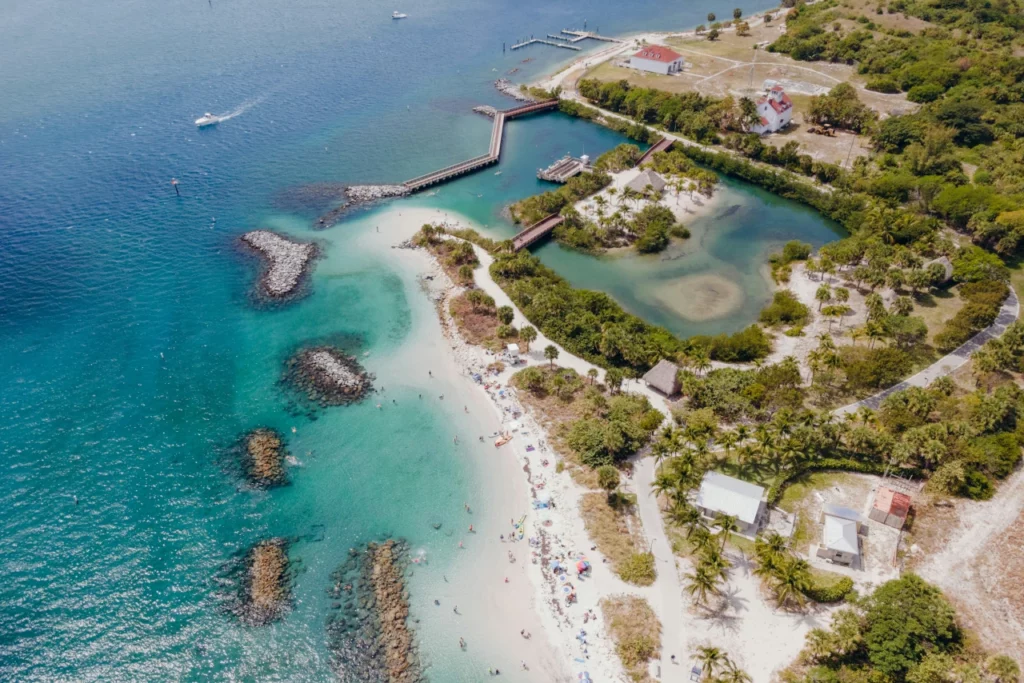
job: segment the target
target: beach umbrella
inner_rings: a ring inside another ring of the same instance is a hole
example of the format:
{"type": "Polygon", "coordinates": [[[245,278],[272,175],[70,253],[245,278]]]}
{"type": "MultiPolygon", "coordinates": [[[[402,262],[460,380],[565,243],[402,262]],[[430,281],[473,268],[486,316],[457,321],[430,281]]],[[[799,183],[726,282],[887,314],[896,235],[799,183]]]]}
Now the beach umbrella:
{"type": "Polygon", "coordinates": [[[582,573],[590,569],[590,564],[586,561],[578,561],[576,567],[578,573],[582,573]]]}

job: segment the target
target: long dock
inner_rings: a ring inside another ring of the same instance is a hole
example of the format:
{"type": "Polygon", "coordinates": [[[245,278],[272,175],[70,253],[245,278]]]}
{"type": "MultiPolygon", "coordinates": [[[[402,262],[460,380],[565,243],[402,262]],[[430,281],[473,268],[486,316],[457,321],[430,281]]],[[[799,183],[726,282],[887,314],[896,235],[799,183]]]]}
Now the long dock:
{"type": "Polygon", "coordinates": [[[553,99],[527,104],[507,110],[495,111],[490,142],[487,154],[466,160],[406,181],[402,184],[411,192],[416,192],[431,186],[475,171],[498,162],[501,151],[505,121],[532,114],[557,108],[559,100],[553,99]]]}
{"type": "Polygon", "coordinates": [[[616,38],[600,35],[594,32],[576,30],[562,29],[561,33],[568,35],[574,36],[575,39],[571,42],[577,42],[584,39],[589,39],[607,42],[612,42],[619,43],[626,42],[616,38]]]}
{"type": "Polygon", "coordinates": [[[663,137],[648,149],[638,160],[636,166],[638,167],[650,160],[653,155],[658,152],[665,151],[671,147],[674,142],[671,138],[663,137]]]}
{"type": "Polygon", "coordinates": [[[547,39],[534,38],[512,45],[510,49],[514,51],[528,46],[532,44],[545,44],[555,47],[577,51],[581,50],[581,48],[564,42],[557,42],[547,39]]]}
{"type": "Polygon", "coordinates": [[[519,232],[513,239],[513,250],[517,251],[530,246],[549,234],[559,225],[565,220],[560,214],[552,214],[519,232]]]}

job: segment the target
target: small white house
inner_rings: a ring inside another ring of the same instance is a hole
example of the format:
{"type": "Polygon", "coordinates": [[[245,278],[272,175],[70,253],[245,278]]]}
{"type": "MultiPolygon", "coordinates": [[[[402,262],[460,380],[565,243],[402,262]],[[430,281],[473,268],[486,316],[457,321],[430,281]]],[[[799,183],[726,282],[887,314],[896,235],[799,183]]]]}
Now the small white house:
{"type": "Polygon", "coordinates": [[[750,127],[751,132],[759,134],[774,133],[788,126],[791,122],[793,105],[789,97],[780,85],[775,85],[769,90],[768,94],[757,101],[757,110],[760,117],[759,122],[750,127]]]}
{"type": "Polygon", "coordinates": [[[822,541],[816,553],[818,557],[828,560],[834,563],[849,566],[855,564],[860,556],[859,532],[862,521],[861,515],[857,512],[848,508],[826,504],[823,508],[822,520],[823,524],[822,533],[822,541]]]}
{"type": "Polygon", "coordinates": [[[706,517],[713,518],[718,514],[730,515],[736,517],[740,534],[755,536],[767,515],[767,506],[764,500],[764,488],[717,472],[710,471],[705,474],[694,501],[695,506],[706,517]]]}
{"type": "Polygon", "coordinates": [[[630,58],[629,64],[631,68],[666,75],[682,71],[683,65],[683,59],[681,55],[666,47],[657,45],[649,45],[644,47],[630,58]]]}

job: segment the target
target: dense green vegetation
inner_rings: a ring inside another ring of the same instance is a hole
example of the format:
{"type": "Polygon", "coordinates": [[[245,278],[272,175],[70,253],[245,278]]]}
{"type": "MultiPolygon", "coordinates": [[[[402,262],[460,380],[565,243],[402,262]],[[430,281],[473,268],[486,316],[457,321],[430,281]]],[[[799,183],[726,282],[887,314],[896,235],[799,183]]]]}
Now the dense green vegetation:
{"type": "Polygon", "coordinates": [[[735,103],[732,98],[720,99],[706,96],[693,92],[674,94],[655,89],[632,86],[626,80],[612,83],[589,79],[581,79],[577,85],[578,93],[602,108],[625,115],[640,123],[655,124],[671,132],[675,132],[701,142],[717,142],[722,129],[741,130],[742,120],[737,114],[735,103]]]}
{"type": "Polygon", "coordinates": [[[573,289],[567,282],[529,253],[523,251],[515,254],[497,253],[490,273],[531,322],[548,337],[573,353],[603,367],[623,369],[634,375],[640,375],[663,358],[675,358],[691,352],[701,353],[713,359],[726,356],[746,360],[763,357],[771,349],[762,331],[745,330],[731,336],[680,340],[664,328],[651,325],[624,310],[605,293],[573,289]]]}
{"type": "Polygon", "coordinates": [[[815,629],[809,633],[798,664],[781,674],[785,683],[812,681],[823,683],[860,682],[895,683],[935,683],[943,681],[991,680],[1013,682],[1019,678],[1019,667],[1006,656],[987,657],[975,646],[969,646],[957,620],[955,611],[940,591],[912,573],[884,584],[871,594],[834,614],[829,629],[815,629]]]}
{"type": "Polygon", "coordinates": [[[516,221],[528,225],[532,224],[553,213],[559,213],[563,209],[607,186],[611,181],[611,177],[602,171],[593,173],[582,173],[572,178],[560,188],[521,200],[510,207],[511,214],[516,221]]]}

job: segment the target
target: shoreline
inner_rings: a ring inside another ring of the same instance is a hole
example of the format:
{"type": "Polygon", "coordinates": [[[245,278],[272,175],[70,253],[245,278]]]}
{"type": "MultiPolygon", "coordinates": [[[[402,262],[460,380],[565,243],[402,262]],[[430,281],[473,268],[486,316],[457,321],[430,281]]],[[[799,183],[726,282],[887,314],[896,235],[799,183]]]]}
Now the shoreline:
{"type": "MultiPolygon", "coordinates": [[[[516,369],[506,368],[498,377],[485,375],[486,366],[498,359],[483,348],[469,345],[458,333],[447,309],[448,300],[463,289],[450,281],[434,258],[424,249],[393,249],[394,255],[418,281],[435,308],[451,368],[450,384],[459,384],[471,397],[470,409],[481,405],[484,398],[489,406],[486,422],[497,426],[495,431],[517,427],[511,442],[497,450],[488,438],[481,446],[489,452],[486,457],[501,459],[503,475],[491,478],[496,490],[488,494],[513,505],[516,518],[527,513],[524,540],[511,543],[498,541],[497,535],[512,529],[505,523],[487,535],[500,562],[488,568],[484,560],[475,563],[478,572],[511,571],[510,582],[518,575],[530,583],[530,598],[525,606],[533,614],[538,626],[530,640],[521,640],[515,618],[522,618],[523,596],[508,595],[503,583],[480,588],[489,593],[476,599],[489,603],[488,618],[500,613],[511,632],[500,637],[535,646],[544,641],[555,655],[546,670],[548,681],[575,680],[578,672],[586,670],[597,680],[624,680],[625,672],[605,631],[602,616],[589,617],[590,610],[599,615],[599,598],[634,590],[607,571],[585,530],[576,505],[584,490],[570,481],[568,473],[555,475],[556,455],[544,445],[548,437],[532,415],[521,406],[506,381],[516,369]],[[561,584],[551,581],[547,563],[572,551],[585,552],[600,571],[585,581],[573,581],[579,595],[579,602],[567,608],[561,600],[561,584]],[[538,490],[549,492],[557,507],[544,512],[531,508],[538,490]],[[581,627],[587,630],[587,659],[576,636],[581,627]],[[471,373],[480,372],[491,385],[486,388],[471,379],[471,373]],[[501,557],[511,550],[517,562],[509,563],[501,557]],[[588,612],[587,622],[584,627],[583,614],[588,612]]],[[[412,237],[424,222],[445,222],[473,227],[471,220],[435,209],[397,207],[378,217],[381,224],[388,224],[386,241],[392,248],[412,237]]],[[[530,672],[502,668],[502,676],[526,674],[525,680],[538,680],[538,667],[529,662],[530,672]]],[[[537,343],[531,351],[530,364],[544,361],[537,343]]],[[[563,351],[562,363],[570,360],[563,351]]]]}

